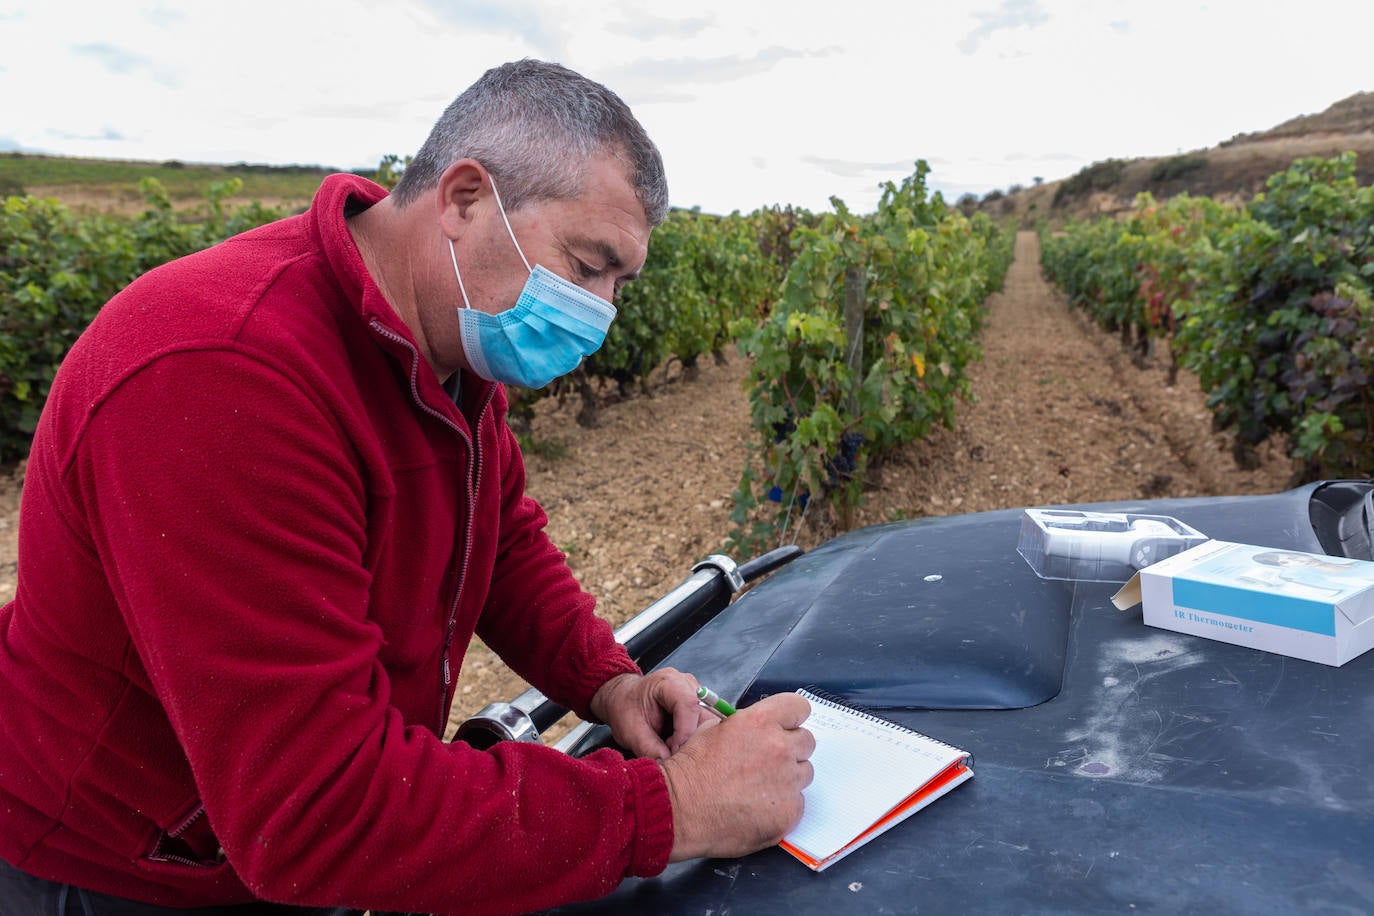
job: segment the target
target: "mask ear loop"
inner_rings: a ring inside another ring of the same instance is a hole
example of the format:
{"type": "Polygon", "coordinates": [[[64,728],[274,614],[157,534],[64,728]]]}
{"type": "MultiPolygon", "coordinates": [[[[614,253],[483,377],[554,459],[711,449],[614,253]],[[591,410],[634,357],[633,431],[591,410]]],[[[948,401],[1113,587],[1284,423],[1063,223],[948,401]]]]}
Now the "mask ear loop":
{"type": "Polygon", "coordinates": [[[452,238],[448,240],[451,258],[460,290],[464,303],[464,308],[471,309],[470,303],[468,299],[458,266],[456,259],[456,255],[452,238]]]}
{"type": "Polygon", "coordinates": [[[488,171],[488,176],[494,196],[504,223],[522,261],[528,272],[533,272],[531,267],[515,237],[502,203],[493,178],[488,171]]]}

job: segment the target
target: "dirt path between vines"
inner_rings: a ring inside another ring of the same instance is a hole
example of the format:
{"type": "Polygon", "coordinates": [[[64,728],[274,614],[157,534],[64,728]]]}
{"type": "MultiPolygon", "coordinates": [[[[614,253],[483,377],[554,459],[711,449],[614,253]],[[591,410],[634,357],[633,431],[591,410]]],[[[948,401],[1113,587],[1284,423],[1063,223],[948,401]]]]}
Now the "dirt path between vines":
{"type": "MultiPolygon", "coordinates": [[[[1003,292],[989,298],[983,360],[969,369],[975,401],[961,406],[956,431],[942,430],[871,469],[859,523],[1037,505],[1178,496],[1272,493],[1288,485],[1291,465],[1276,444],[1261,448],[1261,466],[1252,472],[1235,469],[1227,437],[1214,434],[1197,382],[1184,372],[1175,388],[1165,385],[1164,363],[1137,369],[1115,340],[1072,312],[1039,275],[1037,237],[1023,231],[1003,292]]],[[[732,354],[726,366],[705,365],[698,380],[683,381],[675,364],[653,375],[653,394],[606,405],[594,430],[576,425],[577,401],[540,403],[532,428],[528,490],[550,513],[549,532],[587,589],[599,597],[599,612],[618,625],[689,575],[692,563],[722,549],[731,527],[728,519],[751,433],[743,384],[748,365],[732,354]]],[[[468,653],[460,678],[455,720],[493,700],[514,698],[526,686],[479,644],[468,653]]],[[[0,482],[0,602],[13,597],[20,468],[0,482]]],[[[819,513],[806,519],[795,540],[808,549],[834,532],[819,513]]]]}

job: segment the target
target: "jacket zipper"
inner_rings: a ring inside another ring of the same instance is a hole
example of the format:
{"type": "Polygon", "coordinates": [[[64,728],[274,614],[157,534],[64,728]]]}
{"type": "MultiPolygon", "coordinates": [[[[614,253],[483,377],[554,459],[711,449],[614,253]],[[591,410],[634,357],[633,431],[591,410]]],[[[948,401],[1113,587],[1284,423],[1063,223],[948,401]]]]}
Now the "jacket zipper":
{"type": "MultiPolygon", "coordinates": [[[[148,857],[152,861],[174,863],[195,867],[211,867],[214,864],[165,851],[165,839],[179,839],[196,821],[205,816],[204,804],[200,803],[182,821],[166,830],[148,857]]],[[[216,861],[223,862],[225,857],[223,849],[219,848],[216,853],[216,861]]]]}
{"type": "MultiPolygon", "coordinates": [[[[456,432],[466,443],[470,456],[468,479],[466,483],[467,517],[463,542],[463,553],[453,596],[450,604],[442,651],[442,682],[436,733],[442,738],[447,729],[448,709],[447,699],[452,680],[450,657],[460,596],[470,560],[475,526],[475,488],[480,476],[482,456],[475,437],[470,435],[449,418],[426,403],[418,392],[418,370],[420,357],[417,349],[403,337],[373,318],[369,323],[374,332],[405,348],[411,355],[409,378],[412,399],[418,407],[456,432]]],[[[493,399],[496,390],[493,384],[488,390],[477,414],[478,424],[493,399]]]]}

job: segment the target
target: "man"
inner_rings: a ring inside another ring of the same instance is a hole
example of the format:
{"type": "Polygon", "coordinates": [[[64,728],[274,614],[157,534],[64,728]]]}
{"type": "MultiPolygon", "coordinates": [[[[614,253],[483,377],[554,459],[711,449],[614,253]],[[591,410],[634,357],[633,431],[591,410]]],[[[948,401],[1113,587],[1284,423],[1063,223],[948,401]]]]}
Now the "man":
{"type": "Polygon", "coordinates": [[[809,711],[798,697],[773,697],[715,726],[696,703],[694,678],[671,670],[640,675],[544,534],[544,512],[523,493],[524,474],[498,381],[542,385],[600,345],[616,288],[636,275],[667,200],[658,153],[618,96],[566,69],[529,60],[491,70],[447,109],[392,196],[352,175],[327,178],[309,211],[151,272],[112,300],[64,361],[33,443],[24,486],[17,595],[0,616],[0,912],[31,913],[283,913],[299,907],[477,913],[522,911],[603,894],[626,875],[655,875],[672,859],[746,853],[773,843],[798,820],[814,741],[800,725],[809,711]],[[475,633],[545,694],[609,726],[636,760],[606,750],[579,761],[534,744],[483,751],[441,743],[459,658],[475,633]]]}

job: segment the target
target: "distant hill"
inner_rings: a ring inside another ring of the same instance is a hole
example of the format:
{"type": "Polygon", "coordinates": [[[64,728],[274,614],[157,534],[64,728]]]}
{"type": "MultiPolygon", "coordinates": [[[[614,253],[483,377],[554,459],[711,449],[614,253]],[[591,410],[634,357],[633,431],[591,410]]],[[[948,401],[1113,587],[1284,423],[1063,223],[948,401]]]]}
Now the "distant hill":
{"type": "Polygon", "coordinates": [[[1319,114],[1298,116],[1266,131],[1250,134],[1241,134],[1219,145],[1223,147],[1240,144],[1255,143],[1294,137],[1306,137],[1330,134],[1340,135],[1367,134],[1374,130],[1374,92],[1359,92],[1334,104],[1319,114]]]}
{"type": "Polygon", "coordinates": [[[1114,159],[1098,162],[1065,179],[1002,192],[994,191],[977,201],[961,200],[961,208],[979,210],[997,217],[1014,217],[1026,227],[1045,217],[1053,224],[1066,220],[1129,211],[1138,192],[1148,191],[1161,200],[1181,193],[1240,201],[1249,200],[1272,174],[1286,169],[1295,159],[1311,156],[1329,157],[1351,149],[1357,153],[1356,175],[1360,185],[1374,184],[1374,92],[1359,92],[1330,106],[1321,113],[1298,116],[1265,131],[1240,134],[1213,147],[1169,157],[1114,159]]]}

